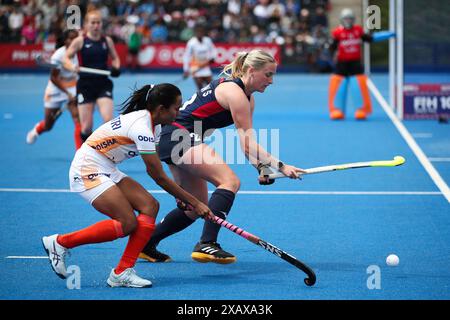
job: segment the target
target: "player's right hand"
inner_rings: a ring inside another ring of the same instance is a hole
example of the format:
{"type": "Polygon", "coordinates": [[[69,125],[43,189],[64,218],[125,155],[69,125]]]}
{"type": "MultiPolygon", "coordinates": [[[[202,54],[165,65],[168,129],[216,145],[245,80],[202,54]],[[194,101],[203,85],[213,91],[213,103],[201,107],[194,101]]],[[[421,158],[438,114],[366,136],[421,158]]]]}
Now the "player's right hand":
{"type": "Polygon", "coordinates": [[[65,68],[71,72],[75,73],[79,73],[80,71],[80,67],[78,66],[73,66],[75,67],[68,69],[70,68],[65,68]]]}
{"type": "Polygon", "coordinates": [[[194,204],[194,212],[201,217],[205,219],[213,219],[214,217],[214,215],[207,205],[199,201],[195,206],[194,204]]]}
{"type": "Polygon", "coordinates": [[[120,76],[121,72],[121,70],[117,68],[113,67],[112,67],[110,71],[111,77],[112,77],[116,78],[120,76]]]}
{"type": "Polygon", "coordinates": [[[79,73],[80,71],[80,66],[76,65],[78,66],[74,66],[73,70],[70,70],[75,73],[79,73]]]}
{"type": "Polygon", "coordinates": [[[74,102],[76,98],[71,93],[67,93],[68,98],[69,102],[74,102]]]}

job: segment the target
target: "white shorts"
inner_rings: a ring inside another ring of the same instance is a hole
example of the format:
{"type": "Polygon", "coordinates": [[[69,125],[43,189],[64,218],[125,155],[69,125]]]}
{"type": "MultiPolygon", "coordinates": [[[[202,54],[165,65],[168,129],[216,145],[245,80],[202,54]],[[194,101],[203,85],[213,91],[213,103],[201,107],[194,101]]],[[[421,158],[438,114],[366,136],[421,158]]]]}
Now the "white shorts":
{"type": "Polygon", "coordinates": [[[70,190],[73,192],[77,192],[87,201],[92,204],[95,199],[108,189],[119,182],[124,178],[128,176],[120,171],[115,164],[92,148],[85,144],[83,144],[81,148],[77,151],[70,167],[69,176],[70,190]]]}
{"type": "MultiPolygon", "coordinates": [[[[47,88],[45,93],[44,100],[44,107],[47,108],[54,109],[63,107],[67,102],[68,104],[69,99],[68,95],[64,92],[58,89],[56,90],[47,88]]],[[[76,97],[76,87],[74,86],[66,88],[72,96],[76,97]]]]}
{"type": "Polygon", "coordinates": [[[194,79],[196,77],[211,77],[213,75],[212,71],[210,67],[206,66],[207,67],[204,67],[195,72],[193,75],[194,79]]]}

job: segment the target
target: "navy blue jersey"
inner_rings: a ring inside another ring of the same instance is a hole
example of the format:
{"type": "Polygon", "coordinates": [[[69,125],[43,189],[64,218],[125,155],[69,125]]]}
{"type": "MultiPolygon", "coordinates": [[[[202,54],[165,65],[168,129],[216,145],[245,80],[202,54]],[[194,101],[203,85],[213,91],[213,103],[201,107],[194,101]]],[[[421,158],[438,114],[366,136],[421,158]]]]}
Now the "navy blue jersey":
{"type": "MultiPolygon", "coordinates": [[[[230,79],[220,78],[213,81],[208,85],[197,92],[189,100],[184,103],[175,121],[172,125],[181,128],[186,129],[190,132],[194,132],[194,122],[200,121],[202,126],[202,136],[208,129],[213,129],[226,127],[234,123],[232,116],[230,111],[223,108],[218,102],[215,96],[215,90],[218,85],[225,82],[233,82],[239,85],[244,92],[245,87],[241,79],[230,79]]],[[[170,128],[166,128],[166,131],[170,131],[170,128]]],[[[164,134],[164,127],[161,134],[164,134]]],[[[248,98],[250,100],[249,95],[248,98]]]]}
{"type": "MultiPolygon", "coordinates": [[[[101,37],[101,40],[95,41],[84,35],[83,47],[78,53],[78,57],[80,66],[92,68],[97,69],[108,70],[108,53],[109,51],[106,39],[105,37],[101,37]]],[[[80,80],[87,79],[93,79],[106,78],[106,76],[93,74],[84,73],[80,73],[80,80]]]]}

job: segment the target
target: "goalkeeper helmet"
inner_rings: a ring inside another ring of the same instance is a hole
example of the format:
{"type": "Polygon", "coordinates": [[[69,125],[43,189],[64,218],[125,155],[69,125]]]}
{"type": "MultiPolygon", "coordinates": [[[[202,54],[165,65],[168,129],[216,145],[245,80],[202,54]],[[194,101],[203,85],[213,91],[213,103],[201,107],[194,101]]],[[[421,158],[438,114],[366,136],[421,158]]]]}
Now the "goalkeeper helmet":
{"type": "Polygon", "coordinates": [[[355,18],[354,14],[352,10],[348,8],[346,8],[341,11],[340,18],[341,24],[342,24],[344,28],[348,29],[352,28],[355,20],[355,18]]]}

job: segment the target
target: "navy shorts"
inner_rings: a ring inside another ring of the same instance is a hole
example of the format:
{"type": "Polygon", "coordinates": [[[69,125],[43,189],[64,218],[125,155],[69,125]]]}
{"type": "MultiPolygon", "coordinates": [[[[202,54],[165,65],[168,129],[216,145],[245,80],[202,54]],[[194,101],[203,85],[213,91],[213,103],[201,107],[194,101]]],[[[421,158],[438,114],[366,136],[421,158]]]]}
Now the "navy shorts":
{"type": "Polygon", "coordinates": [[[344,76],[352,76],[365,73],[362,65],[360,61],[339,61],[341,62],[337,62],[336,66],[335,73],[336,74],[344,76]]]}
{"type": "Polygon", "coordinates": [[[87,79],[80,78],[77,83],[77,100],[78,104],[95,103],[97,99],[102,98],[108,98],[113,99],[113,82],[107,77],[101,77],[97,78],[85,78],[87,79]]]}
{"type": "Polygon", "coordinates": [[[159,144],[159,156],[160,160],[168,164],[175,165],[179,164],[179,160],[187,150],[193,146],[203,143],[203,141],[195,138],[194,134],[182,129],[172,125],[166,125],[162,127],[162,129],[159,144]],[[177,135],[172,138],[172,133],[176,130],[180,130],[177,135]]]}

